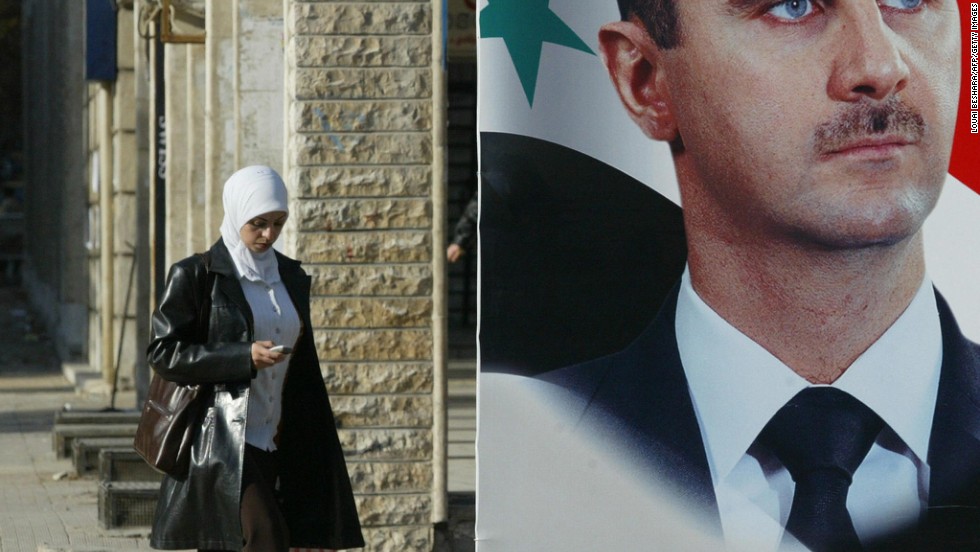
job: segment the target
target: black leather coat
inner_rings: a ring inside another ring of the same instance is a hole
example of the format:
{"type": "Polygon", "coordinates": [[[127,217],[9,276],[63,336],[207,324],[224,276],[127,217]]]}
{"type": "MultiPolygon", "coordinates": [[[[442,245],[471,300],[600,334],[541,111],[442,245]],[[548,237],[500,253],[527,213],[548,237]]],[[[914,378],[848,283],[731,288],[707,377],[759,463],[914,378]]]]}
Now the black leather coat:
{"type": "MultiPolygon", "coordinates": [[[[239,514],[241,480],[249,386],[254,373],[251,360],[253,336],[252,314],[236,276],[233,262],[221,239],[209,251],[213,285],[209,291],[204,256],[196,255],[175,263],[168,276],[166,288],[153,317],[151,341],[147,353],[149,363],[162,378],[181,383],[202,383],[212,387],[193,447],[189,474],[184,481],[165,476],[154,520],[150,545],[159,549],[242,549],[242,533],[239,514]],[[203,326],[206,292],[211,293],[206,340],[203,326]]],[[[291,547],[343,549],[364,546],[346,465],[317,359],[310,317],[310,278],[300,267],[300,263],[277,253],[280,275],[304,326],[291,358],[284,387],[279,438],[281,507],[290,529],[291,547]]]]}

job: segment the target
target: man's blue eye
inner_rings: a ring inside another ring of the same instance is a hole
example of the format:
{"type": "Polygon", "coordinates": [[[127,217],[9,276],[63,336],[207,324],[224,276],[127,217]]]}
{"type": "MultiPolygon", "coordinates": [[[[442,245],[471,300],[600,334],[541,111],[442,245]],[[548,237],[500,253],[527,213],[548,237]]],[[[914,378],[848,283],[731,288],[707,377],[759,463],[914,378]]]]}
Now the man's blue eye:
{"type": "Polygon", "coordinates": [[[923,0],[882,0],[881,3],[884,6],[901,10],[915,10],[923,4],[923,0]]]}
{"type": "MultiPolygon", "coordinates": [[[[797,20],[813,12],[813,6],[811,0],[788,0],[775,5],[770,8],[767,13],[779,19],[792,20],[797,20]]],[[[922,0],[890,0],[900,2],[913,2],[922,0]]]]}

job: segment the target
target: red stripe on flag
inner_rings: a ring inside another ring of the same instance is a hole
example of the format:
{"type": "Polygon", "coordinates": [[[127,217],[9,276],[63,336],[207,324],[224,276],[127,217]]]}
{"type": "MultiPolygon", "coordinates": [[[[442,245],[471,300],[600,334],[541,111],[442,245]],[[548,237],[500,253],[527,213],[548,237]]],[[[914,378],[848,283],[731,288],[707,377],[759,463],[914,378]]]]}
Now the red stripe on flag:
{"type": "Polygon", "coordinates": [[[962,65],[961,92],[952,154],[949,171],[952,175],[980,194],[980,73],[977,68],[980,57],[980,1],[968,0],[958,0],[960,8],[962,65]]]}

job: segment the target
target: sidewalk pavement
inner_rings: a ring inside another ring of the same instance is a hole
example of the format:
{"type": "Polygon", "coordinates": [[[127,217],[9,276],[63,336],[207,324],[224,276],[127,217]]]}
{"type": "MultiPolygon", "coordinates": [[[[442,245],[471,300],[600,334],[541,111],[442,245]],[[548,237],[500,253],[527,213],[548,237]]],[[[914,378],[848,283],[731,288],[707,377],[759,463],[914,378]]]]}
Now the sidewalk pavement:
{"type": "MultiPolygon", "coordinates": [[[[98,411],[110,404],[106,395],[81,395],[65,377],[51,342],[30,310],[25,294],[19,287],[0,287],[0,363],[0,552],[97,552],[149,550],[148,529],[128,530],[103,530],[98,523],[98,483],[93,477],[80,478],[76,476],[70,459],[56,459],[51,434],[55,412],[64,408],[82,411],[98,411]]],[[[463,360],[451,362],[449,382],[449,489],[451,493],[473,493],[475,477],[475,363],[463,360]]],[[[118,408],[134,408],[135,397],[131,391],[118,394],[115,402],[118,408]]]]}
{"type": "MultiPolygon", "coordinates": [[[[4,330],[0,337],[0,552],[88,552],[149,550],[147,531],[107,531],[98,527],[97,482],[92,478],[76,478],[70,459],[56,459],[53,449],[51,432],[55,412],[63,408],[79,410],[100,410],[109,403],[105,397],[79,395],[73,386],[63,375],[52,345],[31,313],[23,291],[16,287],[0,287],[0,325],[4,330]]],[[[117,405],[131,408],[134,399],[131,393],[117,395],[117,405]]]]}

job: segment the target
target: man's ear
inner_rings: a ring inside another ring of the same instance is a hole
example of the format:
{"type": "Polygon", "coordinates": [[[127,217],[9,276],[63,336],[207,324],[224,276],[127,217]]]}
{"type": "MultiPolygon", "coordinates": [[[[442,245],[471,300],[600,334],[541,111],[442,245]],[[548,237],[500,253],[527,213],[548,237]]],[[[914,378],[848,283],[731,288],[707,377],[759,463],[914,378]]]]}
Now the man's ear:
{"type": "Polygon", "coordinates": [[[647,136],[653,139],[671,142],[678,138],[678,128],[668,100],[664,69],[660,60],[661,52],[641,23],[634,21],[617,21],[602,26],[599,33],[599,41],[602,57],[612,81],[629,115],[647,136]]]}

